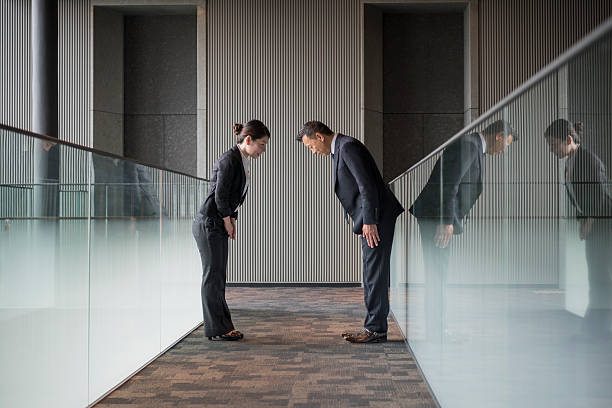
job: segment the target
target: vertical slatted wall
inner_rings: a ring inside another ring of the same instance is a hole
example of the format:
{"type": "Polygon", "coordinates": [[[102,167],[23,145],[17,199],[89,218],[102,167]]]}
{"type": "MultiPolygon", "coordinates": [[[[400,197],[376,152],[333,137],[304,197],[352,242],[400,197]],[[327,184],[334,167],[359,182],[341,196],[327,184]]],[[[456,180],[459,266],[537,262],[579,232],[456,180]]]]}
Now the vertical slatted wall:
{"type": "Polygon", "coordinates": [[[479,0],[480,78],[479,85],[481,113],[487,110],[585,35],[612,15],[612,1],[608,0],[479,0]]]}
{"type": "MultiPolygon", "coordinates": [[[[59,0],[58,5],[58,94],[59,120],[58,138],[87,146],[91,145],[89,112],[90,44],[89,0],[59,0]]],[[[31,25],[31,2],[27,0],[8,0],[0,3],[0,123],[28,130],[31,124],[31,25]]],[[[33,183],[33,165],[32,160],[33,144],[30,138],[18,136],[10,132],[1,132],[0,142],[2,146],[0,166],[0,183],[33,183]]],[[[87,207],[85,201],[73,199],[75,194],[79,195],[87,180],[87,155],[72,149],[62,149],[60,181],[63,185],[61,195],[61,216],[82,216],[87,207]]]]}
{"type": "Polygon", "coordinates": [[[231,243],[228,280],[236,282],[361,282],[360,242],[343,221],[343,212],[333,193],[331,158],[314,157],[305,147],[293,139],[304,121],[315,119],[325,122],[333,129],[361,139],[359,110],[360,96],[360,19],[359,2],[355,0],[299,0],[290,2],[282,0],[210,0],[208,4],[208,106],[207,126],[209,171],[218,156],[233,145],[232,122],[259,118],[267,124],[272,135],[267,152],[252,164],[252,181],[245,205],[240,209],[237,227],[237,241],[231,243]]]}
{"type": "MultiPolygon", "coordinates": [[[[31,59],[30,44],[30,16],[31,12],[30,1],[17,0],[0,1],[0,123],[7,124],[17,127],[28,129],[31,123],[31,95],[30,63],[31,59]]],[[[16,136],[13,132],[2,131],[0,137],[0,183],[32,183],[33,169],[29,162],[30,156],[28,152],[32,150],[33,145],[23,138],[16,136]]],[[[14,201],[15,194],[19,197],[26,193],[22,191],[10,191],[3,189],[0,203],[14,201]]],[[[24,215],[20,210],[4,208],[6,214],[24,215]]]]}
{"type": "MultiPolygon", "coordinates": [[[[92,146],[92,138],[90,132],[90,52],[90,0],[59,0],[58,5],[58,67],[59,105],[58,135],[60,139],[69,141],[86,146],[92,146]]],[[[60,192],[60,216],[87,216],[88,203],[86,190],[88,155],[75,149],[62,149],[60,181],[62,185],[60,192]]]]}

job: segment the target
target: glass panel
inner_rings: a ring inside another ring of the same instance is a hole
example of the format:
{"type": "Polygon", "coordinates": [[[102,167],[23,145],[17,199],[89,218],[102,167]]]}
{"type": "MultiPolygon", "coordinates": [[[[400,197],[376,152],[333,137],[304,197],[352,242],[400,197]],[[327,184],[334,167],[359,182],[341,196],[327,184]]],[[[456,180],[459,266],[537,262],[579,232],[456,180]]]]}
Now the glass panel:
{"type": "Polygon", "coordinates": [[[91,232],[90,349],[90,399],[94,400],[132,373],[160,351],[160,271],[161,256],[159,181],[161,171],[130,162],[93,153],[92,157],[91,200],[92,211],[91,232]]]}
{"type": "Polygon", "coordinates": [[[555,72],[446,146],[444,150],[393,182],[392,187],[406,208],[417,209],[398,220],[392,262],[391,307],[441,407],[503,406],[541,407],[612,406],[612,351],[612,197],[610,193],[612,154],[612,49],[609,36],[555,72]],[[512,143],[504,148],[507,133],[514,134],[512,143]],[[444,232],[453,226],[445,250],[444,232]],[[499,119],[504,127],[490,131],[499,119]],[[482,147],[487,151],[484,156],[473,146],[482,147]]]}
{"type": "Polygon", "coordinates": [[[56,406],[87,406],[88,266],[88,193],[87,176],[89,153],[54,142],[34,138],[7,130],[0,130],[0,257],[0,359],[3,367],[0,371],[0,406],[13,407],[56,406]]]}
{"type": "Polygon", "coordinates": [[[205,181],[67,145],[62,142],[35,137],[0,128],[0,362],[0,406],[20,407],[45,406],[77,407],[88,406],[202,322],[199,288],[201,272],[200,258],[191,231],[192,221],[208,187],[205,181]]]}
{"type": "Polygon", "coordinates": [[[162,185],[163,209],[161,250],[162,256],[161,283],[161,347],[166,348],[202,321],[201,301],[200,297],[201,269],[201,263],[198,249],[192,234],[192,223],[195,215],[207,192],[207,182],[163,171],[161,175],[163,180],[162,185]]]}

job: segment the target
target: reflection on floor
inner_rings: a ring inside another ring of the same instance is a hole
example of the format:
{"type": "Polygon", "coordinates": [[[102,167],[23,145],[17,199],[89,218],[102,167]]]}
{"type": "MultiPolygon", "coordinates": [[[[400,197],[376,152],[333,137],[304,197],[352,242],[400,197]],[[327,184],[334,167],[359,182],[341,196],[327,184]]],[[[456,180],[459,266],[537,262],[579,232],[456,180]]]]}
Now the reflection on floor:
{"type": "Polygon", "coordinates": [[[192,407],[238,406],[250,407],[436,407],[422,378],[402,339],[397,325],[390,319],[389,343],[357,345],[345,342],[339,334],[346,329],[359,329],[364,318],[363,292],[361,288],[241,288],[228,288],[228,300],[236,328],[245,333],[245,340],[238,342],[211,342],[204,339],[201,327],[102,401],[96,407],[165,407],[169,406],[192,407]]]}

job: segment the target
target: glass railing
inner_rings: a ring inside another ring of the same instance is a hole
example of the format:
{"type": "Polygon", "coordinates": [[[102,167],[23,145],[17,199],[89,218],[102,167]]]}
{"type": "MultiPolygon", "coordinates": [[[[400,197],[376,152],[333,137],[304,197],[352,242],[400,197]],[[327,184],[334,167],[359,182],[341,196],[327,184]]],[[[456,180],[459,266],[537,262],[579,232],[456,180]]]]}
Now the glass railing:
{"type": "Polygon", "coordinates": [[[206,181],[169,171],[151,167],[52,139],[47,139],[13,129],[0,127],[0,362],[0,407],[82,407],[91,404],[200,324],[202,319],[199,290],[201,269],[200,259],[191,231],[192,220],[206,192],[206,181]]]}
{"type": "Polygon", "coordinates": [[[391,309],[436,399],[442,407],[612,407],[612,210],[612,107],[612,21],[608,21],[591,35],[426,158],[390,184],[407,211],[398,219],[392,256],[391,309]]]}

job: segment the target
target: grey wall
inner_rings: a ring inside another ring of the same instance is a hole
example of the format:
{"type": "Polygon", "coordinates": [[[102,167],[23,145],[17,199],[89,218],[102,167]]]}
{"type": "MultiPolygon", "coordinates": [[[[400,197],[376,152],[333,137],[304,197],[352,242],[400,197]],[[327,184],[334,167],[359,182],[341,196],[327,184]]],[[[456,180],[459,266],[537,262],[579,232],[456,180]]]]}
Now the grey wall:
{"type": "Polygon", "coordinates": [[[384,176],[386,180],[392,179],[406,170],[449,138],[463,127],[464,117],[463,32],[463,14],[458,13],[450,14],[385,14],[383,18],[384,46],[383,104],[384,116],[384,176]]]}
{"type": "Polygon", "coordinates": [[[94,7],[94,65],[93,70],[94,74],[93,111],[93,147],[123,156],[124,108],[124,31],[123,14],[103,7],[94,7]]]}
{"type": "MultiPolygon", "coordinates": [[[[58,0],[58,40],[59,128],[58,138],[84,145],[90,145],[89,118],[90,97],[89,86],[90,39],[89,28],[89,0],[74,1],[70,0],[58,0]]],[[[0,123],[29,130],[31,122],[31,55],[30,51],[31,43],[30,33],[31,7],[29,0],[0,1],[0,123]]]]}
{"type": "Polygon", "coordinates": [[[363,102],[362,106],[364,143],[372,154],[377,163],[379,170],[383,173],[384,144],[383,139],[383,13],[380,7],[365,4],[363,12],[363,102]]]}
{"type": "Polygon", "coordinates": [[[361,139],[360,124],[360,3],[355,0],[307,0],[285,1],[263,0],[211,0],[207,2],[208,30],[208,104],[207,127],[209,172],[217,157],[233,145],[232,122],[260,118],[271,130],[271,139],[266,153],[252,163],[252,177],[249,194],[239,212],[237,240],[231,242],[228,280],[243,282],[361,282],[360,240],[343,220],[343,211],[333,192],[331,158],[315,156],[294,138],[304,122],[315,119],[325,122],[333,129],[361,139]]]}
{"type": "Polygon", "coordinates": [[[594,28],[612,15],[612,0],[478,0],[479,36],[479,72],[480,108],[483,113],[594,28]]]}
{"type": "MultiPolygon", "coordinates": [[[[58,138],[86,146],[91,146],[90,117],[90,42],[89,21],[90,1],[58,0],[58,138]]],[[[27,130],[31,129],[31,101],[31,2],[27,0],[0,1],[0,123],[27,130]]],[[[3,143],[12,147],[0,153],[0,183],[33,183],[33,143],[31,139],[21,138],[7,132],[2,134],[3,143]]],[[[65,150],[61,159],[63,164],[59,180],[63,183],[87,183],[86,161],[83,156],[65,150]]]]}
{"type": "Polygon", "coordinates": [[[170,15],[166,16],[125,16],[125,60],[124,85],[125,105],[124,150],[125,156],[186,173],[195,175],[197,170],[196,159],[196,98],[197,94],[196,73],[196,15],[183,16],[170,15]]]}

